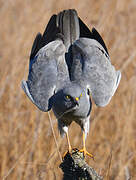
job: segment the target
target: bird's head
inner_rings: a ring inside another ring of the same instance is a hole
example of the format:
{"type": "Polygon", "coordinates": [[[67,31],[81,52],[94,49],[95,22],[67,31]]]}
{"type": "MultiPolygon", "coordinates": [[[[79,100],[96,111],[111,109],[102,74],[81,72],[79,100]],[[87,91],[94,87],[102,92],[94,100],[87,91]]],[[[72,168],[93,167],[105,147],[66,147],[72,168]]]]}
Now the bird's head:
{"type": "Polygon", "coordinates": [[[68,106],[71,105],[71,108],[76,107],[77,107],[81,104],[79,104],[80,100],[81,99],[83,94],[83,90],[82,87],[77,84],[72,83],[71,85],[64,88],[63,91],[63,99],[64,101],[68,106]]]}
{"type": "Polygon", "coordinates": [[[80,85],[73,83],[72,83],[68,86],[67,86],[61,90],[57,92],[55,96],[54,95],[55,100],[54,101],[53,108],[54,112],[55,112],[60,115],[61,114],[66,114],[66,113],[74,111],[80,108],[81,104],[81,101],[83,101],[85,94],[84,90],[83,89],[80,85]]]}

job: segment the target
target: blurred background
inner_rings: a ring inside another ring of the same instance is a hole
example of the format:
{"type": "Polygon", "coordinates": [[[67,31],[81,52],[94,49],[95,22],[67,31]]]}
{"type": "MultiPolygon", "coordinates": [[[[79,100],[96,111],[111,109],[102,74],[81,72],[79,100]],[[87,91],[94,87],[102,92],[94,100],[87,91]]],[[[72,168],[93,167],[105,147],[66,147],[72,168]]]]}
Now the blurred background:
{"type": "MultiPolygon", "coordinates": [[[[136,1],[134,0],[98,0],[100,1],[92,0],[57,0],[40,0],[36,1],[30,0],[0,0],[0,179],[19,180],[26,179],[31,179],[35,180],[42,179],[62,179],[62,173],[59,167],[60,159],[56,147],[47,113],[40,112],[30,101],[21,89],[21,80],[27,80],[29,60],[29,56],[32,44],[37,32],[43,32],[51,15],[64,9],[75,8],[83,21],[87,24],[89,28],[95,27],[102,36],[108,48],[112,63],[116,68],[122,70],[122,78],[118,89],[110,104],[103,108],[98,108],[93,102],[93,107],[91,115],[91,122],[90,133],[86,142],[87,150],[95,155],[95,161],[87,157],[87,162],[101,175],[106,179],[115,180],[127,180],[131,177],[132,180],[136,179],[136,1]]],[[[82,134],[79,126],[73,123],[69,130],[72,147],[82,148],[82,134]]],[[[61,155],[68,149],[66,138],[62,139],[59,135],[56,120],[51,111],[52,121],[61,155]]]]}

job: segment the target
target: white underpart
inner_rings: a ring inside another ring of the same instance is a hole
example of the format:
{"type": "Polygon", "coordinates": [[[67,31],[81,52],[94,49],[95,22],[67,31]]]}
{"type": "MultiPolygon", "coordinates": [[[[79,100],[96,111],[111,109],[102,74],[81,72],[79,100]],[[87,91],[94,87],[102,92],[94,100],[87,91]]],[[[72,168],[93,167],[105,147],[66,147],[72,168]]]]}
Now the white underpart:
{"type": "Polygon", "coordinates": [[[90,116],[88,116],[85,121],[84,123],[84,127],[85,137],[85,140],[89,132],[90,126],[90,116]]]}
{"type": "Polygon", "coordinates": [[[69,127],[65,126],[64,125],[63,130],[66,134],[68,132],[68,128],[69,127]]]}
{"type": "Polygon", "coordinates": [[[59,128],[60,133],[61,137],[65,137],[64,136],[68,131],[68,127],[66,126],[61,127],[63,128],[59,128]]]}

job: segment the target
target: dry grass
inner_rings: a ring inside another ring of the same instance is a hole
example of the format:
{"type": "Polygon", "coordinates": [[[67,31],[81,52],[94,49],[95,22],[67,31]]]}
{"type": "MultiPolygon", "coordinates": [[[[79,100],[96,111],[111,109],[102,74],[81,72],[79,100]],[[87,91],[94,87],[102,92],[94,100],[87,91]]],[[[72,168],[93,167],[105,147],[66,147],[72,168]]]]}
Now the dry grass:
{"type": "MultiPolygon", "coordinates": [[[[91,130],[87,140],[87,149],[95,155],[95,163],[92,159],[87,159],[89,164],[95,168],[102,175],[107,179],[114,180],[125,180],[131,176],[133,180],[136,179],[136,0],[113,0],[107,1],[101,0],[97,1],[93,0],[76,0],[66,1],[62,0],[58,1],[52,0],[49,1],[45,0],[34,1],[8,0],[7,1],[1,0],[0,3],[0,82],[0,175],[1,179],[36,179],[61,179],[62,175],[61,171],[58,167],[60,160],[56,148],[47,114],[39,111],[28,99],[24,94],[20,86],[21,80],[27,78],[28,68],[28,59],[33,40],[38,31],[43,32],[44,28],[52,14],[58,12],[63,9],[76,8],[80,16],[90,28],[94,25],[103,37],[108,47],[112,62],[117,68],[122,70],[122,79],[119,87],[115,95],[109,105],[104,108],[99,108],[94,105],[91,117],[91,130]]],[[[71,142],[74,147],[80,148],[82,144],[80,128],[74,124],[70,127],[71,138],[71,142]]],[[[61,154],[68,148],[64,137],[63,141],[59,136],[57,128],[57,123],[52,113],[51,115],[61,154]]]]}

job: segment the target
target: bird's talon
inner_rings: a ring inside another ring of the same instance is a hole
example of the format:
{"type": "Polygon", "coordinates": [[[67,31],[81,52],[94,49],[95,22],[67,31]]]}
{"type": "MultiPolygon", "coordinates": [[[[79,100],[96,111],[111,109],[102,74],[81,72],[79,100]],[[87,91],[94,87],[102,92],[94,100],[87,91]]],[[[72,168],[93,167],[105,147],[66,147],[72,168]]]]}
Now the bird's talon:
{"type": "Polygon", "coordinates": [[[64,159],[64,158],[68,152],[70,155],[72,152],[72,148],[71,148],[63,154],[62,159],[64,159]]]}
{"type": "Polygon", "coordinates": [[[82,153],[83,153],[84,157],[87,155],[92,158],[93,158],[94,161],[94,156],[90,153],[85,150],[86,149],[82,149],[78,151],[82,153]]]}

